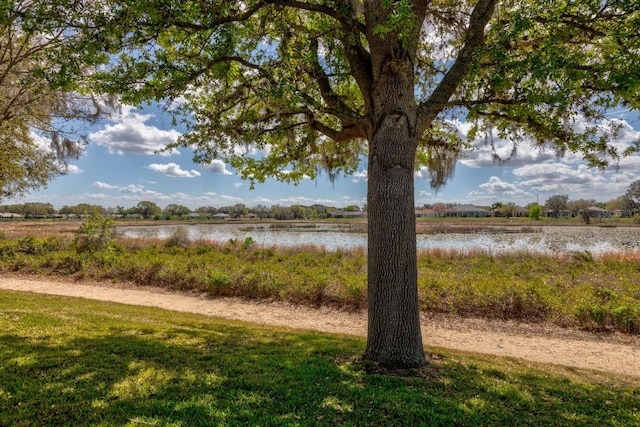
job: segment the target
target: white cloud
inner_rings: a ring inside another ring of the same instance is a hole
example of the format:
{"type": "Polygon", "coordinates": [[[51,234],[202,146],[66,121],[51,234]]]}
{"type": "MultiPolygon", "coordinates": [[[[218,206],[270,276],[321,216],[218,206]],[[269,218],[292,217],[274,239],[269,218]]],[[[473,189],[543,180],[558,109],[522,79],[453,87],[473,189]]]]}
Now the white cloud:
{"type": "MultiPolygon", "coordinates": [[[[525,137],[515,143],[512,139],[500,139],[495,131],[495,135],[481,135],[472,142],[472,149],[465,152],[465,157],[461,159],[460,163],[470,167],[481,168],[494,168],[499,165],[510,168],[519,167],[533,163],[556,162],[570,164],[585,163],[579,153],[565,152],[562,157],[558,157],[553,147],[545,147],[540,145],[531,137],[525,137]],[[500,163],[493,158],[496,156],[506,162],[500,163]]],[[[603,134],[610,133],[612,129],[618,128],[618,134],[610,143],[621,152],[635,141],[640,140],[640,131],[635,130],[627,121],[615,118],[613,119],[605,119],[596,124],[603,134]]],[[[584,131],[588,125],[585,118],[579,117],[574,124],[575,131],[584,131]]],[[[460,122],[456,125],[460,135],[465,138],[468,133],[469,123],[460,122]]]]}
{"type": "Polygon", "coordinates": [[[81,168],[77,166],[72,164],[68,164],[66,167],[66,173],[69,174],[73,175],[80,174],[84,172],[81,168]]]}
{"type": "Polygon", "coordinates": [[[239,188],[243,186],[244,184],[245,183],[237,182],[233,184],[234,188],[239,188]]]}
{"type": "Polygon", "coordinates": [[[267,198],[263,197],[257,197],[251,202],[254,204],[259,204],[267,206],[271,206],[275,204],[272,199],[267,198]]]}
{"type": "Polygon", "coordinates": [[[39,149],[44,151],[51,152],[51,140],[44,137],[32,131],[30,133],[30,137],[31,137],[34,143],[39,149]]]}
{"type": "Polygon", "coordinates": [[[124,187],[121,187],[117,190],[121,193],[136,195],[136,197],[155,198],[167,199],[169,197],[162,193],[155,191],[151,190],[147,190],[144,186],[134,184],[130,184],[124,187]]]}
{"type": "Polygon", "coordinates": [[[626,172],[634,174],[640,170],[640,156],[636,155],[635,156],[631,156],[623,158],[616,164],[611,165],[607,170],[615,173],[626,172]]]}
{"type": "Polygon", "coordinates": [[[118,191],[121,192],[126,193],[137,194],[142,193],[145,191],[144,187],[139,185],[134,184],[130,184],[124,187],[120,187],[118,191]]]}
{"type": "Polygon", "coordinates": [[[201,174],[196,170],[187,171],[182,169],[179,165],[175,163],[161,164],[154,164],[149,164],[148,168],[155,171],[163,174],[170,177],[180,177],[191,178],[200,176],[201,174]]]}
{"type": "Polygon", "coordinates": [[[606,173],[589,168],[583,164],[577,165],[569,165],[561,163],[546,163],[544,164],[528,165],[514,170],[513,174],[518,177],[520,186],[530,188],[532,192],[543,193],[547,195],[560,194],[568,194],[571,200],[584,199],[595,199],[601,201],[607,201],[625,192],[630,182],[638,179],[636,174],[624,172],[618,173],[606,173]]]}
{"type": "Polygon", "coordinates": [[[607,181],[602,173],[595,172],[583,165],[579,165],[577,168],[561,163],[544,163],[524,166],[513,171],[513,173],[516,177],[525,178],[519,183],[540,191],[553,191],[571,186],[576,186],[607,181]]]}
{"type": "Polygon", "coordinates": [[[479,185],[479,188],[487,192],[491,195],[496,195],[501,198],[513,198],[523,196],[532,196],[530,193],[518,187],[518,185],[516,184],[504,181],[496,176],[491,176],[488,182],[479,185]]]}
{"type": "Polygon", "coordinates": [[[181,192],[176,192],[171,194],[166,197],[174,203],[177,202],[189,202],[194,198],[188,194],[181,192]]]}
{"type": "Polygon", "coordinates": [[[414,173],[414,178],[417,179],[431,179],[431,174],[428,168],[423,166],[424,167],[420,167],[420,169],[414,173]]]}
{"type": "Polygon", "coordinates": [[[117,189],[120,187],[119,186],[106,183],[100,181],[96,181],[93,185],[93,187],[101,189],[117,189]]]}
{"type": "Polygon", "coordinates": [[[225,194],[221,194],[217,196],[217,198],[221,203],[228,204],[234,204],[245,203],[245,202],[242,198],[230,195],[225,194]]]}
{"type": "Polygon", "coordinates": [[[623,149],[632,145],[635,141],[640,141],[640,130],[635,130],[628,121],[617,119],[611,119],[612,123],[620,127],[618,131],[617,137],[613,144],[618,148],[623,149]]]}
{"type": "Polygon", "coordinates": [[[201,167],[206,170],[211,171],[209,172],[225,175],[232,175],[233,173],[226,169],[226,165],[223,161],[218,159],[213,159],[210,164],[202,164],[201,167]]]}
{"type": "MultiPolygon", "coordinates": [[[[133,112],[133,107],[124,107],[122,115],[117,123],[105,126],[102,130],[89,134],[89,142],[97,144],[106,147],[110,153],[115,154],[133,153],[147,155],[152,155],[169,144],[175,142],[181,133],[173,129],[169,130],[162,130],[154,126],[147,125],[146,122],[155,116],[151,114],[142,114],[133,112]]],[[[158,153],[163,156],[169,156],[172,154],[179,154],[175,149],[171,152],[158,153]]]]}
{"type": "Polygon", "coordinates": [[[470,167],[479,168],[494,168],[499,166],[508,167],[516,167],[533,163],[538,163],[557,160],[557,156],[554,151],[543,147],[537,146],[532,139],[526,139],[517,143],[517,145],[512,141],[496,138],[491,142],[478,139],[473,142],[473,149],[465,152],[465,157],[460,160],[460,163],[470,167]],[[496,154],[500,160],[493,159],[496,154]]]}
{"type": "MultiPolygon", "coordinates": [[[[30,135],[36,147],[40,150],[47,153],[54,153],[51,145],[51,139],[42,136],[35,132],[30,131],[30,135]]],[[[80,174],[84,172],[79,166],[68,163],[66,164],[61,161],[55,160],[54,162],[58,169],[60,173],[70,175],[75,175],[80,174]]],[[[78,149],[83,153],[84,149],[78,142],[76,145],[78,149]]]]}
{"type": "Polygon", "coordinates": [[[222,193],[220,194],[216,192],[206,192],[196,199],[201,203],[210,204],[214,204],[218,206],[225,205],[232,205],[240,203],[247,204],[247,201],[239,197],[222,193]]]}
{"type": "Polygon", "coordinates": [[[366,170],[361,170],[363,171],[358,171],[352,174],[352,181],[355,183],[368,181],[368,171],[366,170]]]}
{"type": "Polygon", "coordinates": [[[278,204],[283,205],[309,205],[314,204],[314,199],[313,199],[306,197],[285,197],[287,198],[282,198],[278,200],[278,204]]]}

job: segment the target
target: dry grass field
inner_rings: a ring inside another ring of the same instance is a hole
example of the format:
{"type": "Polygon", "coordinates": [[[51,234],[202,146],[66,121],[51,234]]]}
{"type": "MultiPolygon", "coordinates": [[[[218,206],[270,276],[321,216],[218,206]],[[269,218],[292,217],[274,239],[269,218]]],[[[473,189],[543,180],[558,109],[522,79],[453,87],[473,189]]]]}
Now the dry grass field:
{"type": "Polygon", "coordinates": [[[24,237],[30,235],[39,238],[44,238],[55,235],[62,236],[73,236],[83,222],[80,220],[57,220],[19,221],[12,220],[0,222],[0,236],[4,238],[11,239],[24,237]]]}

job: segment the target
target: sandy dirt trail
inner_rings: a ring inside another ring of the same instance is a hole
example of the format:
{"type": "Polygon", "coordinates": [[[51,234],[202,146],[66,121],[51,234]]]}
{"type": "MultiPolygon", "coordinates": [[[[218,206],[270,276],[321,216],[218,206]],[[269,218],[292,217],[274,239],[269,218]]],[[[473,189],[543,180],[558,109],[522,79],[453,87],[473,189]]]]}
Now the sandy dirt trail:
{"type": "MultiPolygon", "coordinates": [[[[445,317],[424,317],[422,325],[424,344],[430,346],[517,358],[531,361],[640,377],[640,337],[632,337],[615,334],[601,335],[546,326],[445,317]]],[[[107,283],[93,283],[67,282],[45,278],[36,278],[17,276],[5,276],[0,278],[0,289],[76,297],[166,309],[270,325],[362,336],[366,336],[366,313],[341,311],[328,308],[311,308],[278,303],[256,302],[230,298],[210,299],[204,297],[167,292],[159,289],[117,287],[107,283]]]]}

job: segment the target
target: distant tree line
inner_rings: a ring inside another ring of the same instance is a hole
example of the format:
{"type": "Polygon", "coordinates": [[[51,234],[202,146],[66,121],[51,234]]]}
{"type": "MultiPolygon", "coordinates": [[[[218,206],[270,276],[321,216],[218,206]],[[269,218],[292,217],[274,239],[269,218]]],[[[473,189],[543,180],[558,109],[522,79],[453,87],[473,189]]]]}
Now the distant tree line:
{"type": "MultiPolygon", "coordinates": [[[[316,204],[309,206],[298,204],[287,206],[276,205],[268,206],[261,204],[250,206],[239,204],[219,207],[203,206],[194,209],[178,204],[169,204],[163,209],[152,201],[141,201],[137,205],[127,208],[120,206],[112,208],[82,203],[74,206],[64,206],[57,211],[50,203],[30,203],[6,205],[0,205],[0,213],[14,213],[29,218],[60,216],[80,216],[93,213],[110,214],[115,217],[153,219],[169,219],[204,218],[219,214],[223,214],[238,218],[252,214],[259,218],[272,218],[281,220],[312,219],[322,219],[334,216],[339,212],[366,212],[367,206],[351,205],[339,208],[316,204]]],[[[570,211],[577,215],[595,206],[612,213],[617,212],[623,217],[632,217],[640,212],[640,179],[630,184],[625,194],[605,202],[598,202],[593,199],[583,199],[571,200],[569,195],[558,194],[550,197],[539,207],[541,216],[561,217],[562,212],[570,211]]],[[[496,217],[528,216],[534,206],[539,206],[535,201],[524,206],[518,206],[512,202],[502,202],[498,201],[489,206],[477,206],[489,211],[496,217]]],[[[456,205],[455,203],[437,203],[435,204],[424,204],[416,209],[432,209],[436,216],[443,216],[446,210],[456,205]]]]}
{"type": "Polygon", "coordinates": [[[311,206],[297,205],[286,206],[276,205],[268,206],[260,204],[253,206],[242,204],[218,207],[208,206],[202,206],[192,210],[186,206],[178,204],[169,204],[163,209],[155,203],[150,201],[141,201],[137,205],[127,208],[120,206],[106,208],[102,206],[82,203],[74,206],[65,206],[57,210],[49,203],[31,203],[4,205],[0,205],[0,213],[9,213],[18,214],[28,218],[36,218],[60,216],[67,217],[78,217],[89,214],[97,213],[105,215],[111,215],[117,218],[166,219],[206,218],[218,214],[222,214],[238,218],[252,214],[259,218],[272,218],[284,220],[291,219],[320,219],[332,217],[332,212],[342,211],[355,212],[364,211],[359,206],[353,205],[347,206],[341,209],[316,204],[311,206]]]}

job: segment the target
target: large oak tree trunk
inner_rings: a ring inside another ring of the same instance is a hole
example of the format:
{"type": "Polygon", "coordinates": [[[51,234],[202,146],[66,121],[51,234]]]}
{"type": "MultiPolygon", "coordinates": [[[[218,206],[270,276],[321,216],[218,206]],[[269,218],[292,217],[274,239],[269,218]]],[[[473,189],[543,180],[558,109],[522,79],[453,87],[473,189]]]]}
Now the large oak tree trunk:
{"type": "Polygon", "coordinates": [[[391,368],[406,368],[422,366],[426,363],[421,336],[417,288],[417,266],[414,195],[414,164],[417,141],[415,131],[416,105],[413,90],[412,64],[409,60],[388,61],[380,69],[376,86],[372,92],[374,133],[370,136],[368,178],[368,336],[365,358],[391,368]]]}

